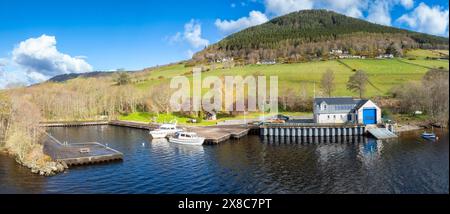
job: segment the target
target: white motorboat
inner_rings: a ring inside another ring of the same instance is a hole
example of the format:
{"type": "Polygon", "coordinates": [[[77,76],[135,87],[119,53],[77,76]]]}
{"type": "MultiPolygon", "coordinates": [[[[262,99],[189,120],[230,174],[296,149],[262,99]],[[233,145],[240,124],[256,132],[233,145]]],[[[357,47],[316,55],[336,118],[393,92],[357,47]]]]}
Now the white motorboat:
{"type": "Polygon", "coordinates": [[[205,138],[201,137],[199,137],[196,133],[192,132],[177,132],[174,137],[169,137],[169,142],[174,143],[188,145],[202,145],[204,142],[205,138]]]}
{"type": "Polygon", "coordinates": [[[182,131],[182,129],[178,129],[176,125],[176,123],[165,123],[167,124],[162,124],[159,128],[151,131],[149,133],[153,139],[162,138],[175,134],[177,132],[182,131]]]}

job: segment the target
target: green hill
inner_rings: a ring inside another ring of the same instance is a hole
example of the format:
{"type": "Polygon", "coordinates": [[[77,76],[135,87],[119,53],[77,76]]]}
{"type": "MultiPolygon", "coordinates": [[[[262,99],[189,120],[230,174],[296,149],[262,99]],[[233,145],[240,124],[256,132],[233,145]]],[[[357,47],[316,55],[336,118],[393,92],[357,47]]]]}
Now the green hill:
{"type": "Polygon", "coordinates": [[[250,63],[264,59],[276,59],[288,61],[299,61],[308,60],[313,57],[327,58],[330,50],[339,49],[355,54],[371,57],[388,52],[393,52],[397,55],[401,55],[404,49],[422,48],[427,49],[448,49],[448,38],[440,37],[376,24],[325,10],[303,10],[273,19],[266,23],[246,29],[231,35],[201,51],[194,56],[194,61],[216,61],[226,57],[230,57],[250,63]]]}

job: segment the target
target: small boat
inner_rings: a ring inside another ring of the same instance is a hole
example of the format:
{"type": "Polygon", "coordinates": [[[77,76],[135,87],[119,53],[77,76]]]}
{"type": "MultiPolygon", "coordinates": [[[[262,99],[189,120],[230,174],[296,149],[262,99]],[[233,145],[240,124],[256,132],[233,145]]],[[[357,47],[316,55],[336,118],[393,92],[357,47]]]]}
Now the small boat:
{"type": "Polygon", "coordinates": [[[173,143],[189,145],[202,145],[204,142],[205,138],[201,137],[199,137],[196,133],[192,132],[177,132],[174,137],[169,137],[169,142],[173,143]]]}
{"type": "Polygon", "coordinates": [[[175,134],[177,132],[182,131],[182,129],[178,129],[176,125],[176,123],[165,123],[167,124],[162,124],[159,128],[151,131],[149,133],[153,139],[162,138],[175,134]]]}
{"type": "Polygon", "coordinates": [[[425,132],[421,134],[421,137],[427,139],[436,139],[438,138],[435,133],[429,133],[425,132]]]}

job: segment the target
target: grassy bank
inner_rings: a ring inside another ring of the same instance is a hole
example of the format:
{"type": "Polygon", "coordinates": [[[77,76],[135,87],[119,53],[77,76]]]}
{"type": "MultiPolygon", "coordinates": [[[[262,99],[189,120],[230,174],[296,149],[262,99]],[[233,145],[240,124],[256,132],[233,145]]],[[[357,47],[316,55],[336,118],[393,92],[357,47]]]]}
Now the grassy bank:
{"type": "MultiPolygon", "coordinates": [[[[257,119],[264,115],[264,116],[268,116],[273,114],[263,114],[258,112],[254,112],[246,113],[245,115],[241,114],[239,115],[233,116],[226,114],[217,114],[217,120],[203,120],[197,123],[188,123],[189,120],[196,117],[189,117],[184,115],[173,113],[169,113],[157,114],[145,112],[136,112],[126,115],[121,115],[118,120],[130,121],[150,123],[154,118],[157,123],[171,122],[169,121],[173,120],[177,120],[178,124],[185,124],[201,126],[215,125],[219,122],[222,122],[228,120],[257,119]]],[[[278,112],[281,114],[292,116],[308,116],[312,114],[308,112],[278,112]]]]}
{"type": "MultiPolygon", "coordinates": [[[[291,89],[300,92],[304,90],[309,96],[313,96],[314,86],[316,82],[316,95],[320,94],[319,82],[324,72],[330,69],[335,72],[336,91],[332,94],[336,96],[357,96],[357,94],[346,90],[346,83],[355,70],[363,70],[367,72],[372,85],[367,88],[366,96],[370,97],[387,95],[390,89],[394,86],[413,80],[420,80],[429,69],[442,67],[448,69],[448,60],[430,60],[424,59],[410,60],[403,58],[399,59],[352,59],[320,61],[290,64],[260,65],[248,65],[241,67],[235,67],[227,69],[223,69],[220,64],[216,65],[216,69],[202,73],[202,77],[213,76],[229,76],[240,75],[242,76],[255,75],[278,76],[279,86],[279,91],[282,92],[291,89]]],[[[134,85],[140,89],[145,90],[162,83],[169,83],[171,77],[179,75],[185,75],[192,79],[190,72],[193,67],[185,67],[184,64],[178,64],[152,70],[143,79],[134,85]]],[[[210,66],[205,67],[210,69],[210,66]]]]}

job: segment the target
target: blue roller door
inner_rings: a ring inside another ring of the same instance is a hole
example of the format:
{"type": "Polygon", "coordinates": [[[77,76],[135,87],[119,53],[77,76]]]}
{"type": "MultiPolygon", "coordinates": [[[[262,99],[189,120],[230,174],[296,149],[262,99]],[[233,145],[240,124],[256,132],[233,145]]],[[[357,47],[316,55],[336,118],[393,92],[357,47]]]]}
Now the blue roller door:
{"type": "Polygon", "coordinates": [[[367,125],[371,124],[375,124],[377,123],[376,119],[377,111],[375,108],[369,108],[367,109],[363,109],[363,123],[367,125]]]}

